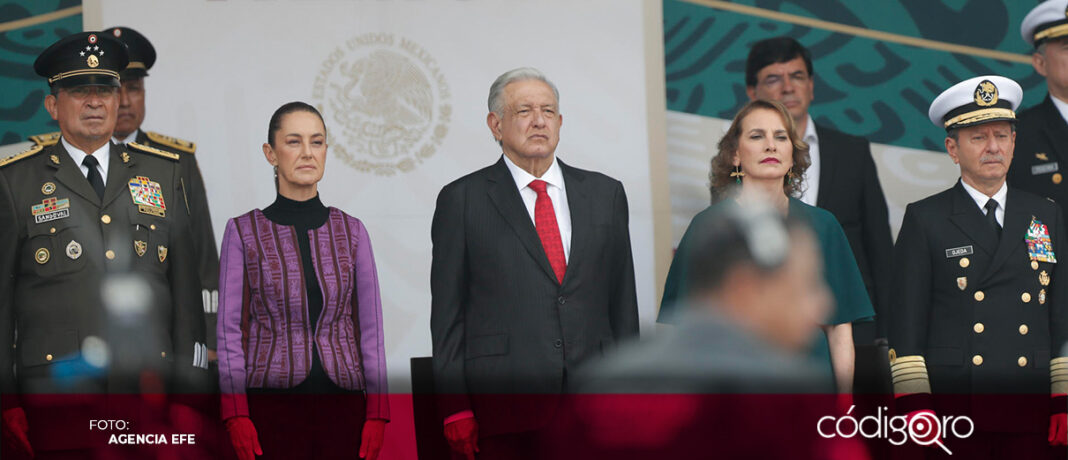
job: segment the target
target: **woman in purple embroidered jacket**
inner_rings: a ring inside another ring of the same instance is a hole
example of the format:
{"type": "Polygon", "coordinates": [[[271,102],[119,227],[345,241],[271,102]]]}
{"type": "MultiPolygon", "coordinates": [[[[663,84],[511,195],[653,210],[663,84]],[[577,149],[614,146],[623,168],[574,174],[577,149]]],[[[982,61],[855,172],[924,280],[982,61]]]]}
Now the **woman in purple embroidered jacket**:
{"type": "Polygon", "coordinates": [[[359,220],[320,202],[316,185],[323,176],[327,149],[325,123],[316,108],[298,101],[283,105],[272,116],[263,153],[275,169],[278,196],[273,204],[262,211],[258,209],[229,220],[225,230],[221,254],[218,334],[221,411],[238,458],[342,458],[376,458],[381,448],[385,424],[389,415],[381,306],[375,265],[368,233],[359,220]]]}

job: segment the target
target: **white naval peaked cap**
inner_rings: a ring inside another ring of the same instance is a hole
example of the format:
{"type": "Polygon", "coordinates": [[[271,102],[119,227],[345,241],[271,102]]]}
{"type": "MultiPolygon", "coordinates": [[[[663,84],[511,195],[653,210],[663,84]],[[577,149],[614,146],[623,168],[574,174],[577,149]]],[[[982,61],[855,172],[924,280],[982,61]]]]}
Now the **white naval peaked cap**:
{"type": "Polygon", "coordinates": [[[1021,37],[1029,44],[1036,47],[1047,40],[1068,35],[1068,0],[1049,0],[1041,3],[1029,12],[1021,23],[1021,37]]]}
{"type": "Polygon", "coordinates": [[[931,104],[928,115],[932,123],[947,130],[996,121],[1015,121],[1015,111],[1022,101],[1023,91],[1019,84],[1012,79],[995,75],[987,75],[972,78],[956,84],[942,92],[931,104]]]}

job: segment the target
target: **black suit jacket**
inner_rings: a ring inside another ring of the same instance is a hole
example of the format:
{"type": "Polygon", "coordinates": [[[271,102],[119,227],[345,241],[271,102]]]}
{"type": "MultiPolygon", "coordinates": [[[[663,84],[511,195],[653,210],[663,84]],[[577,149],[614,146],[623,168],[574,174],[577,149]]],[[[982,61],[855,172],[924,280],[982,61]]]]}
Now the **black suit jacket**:
{"type": "Polygon", "coordinates": [[[821,161],[817,207],[830,211],[840,223],[849,242],[876,313],[877,330],[876,336],[885,337],[885,322],[879,319],[885,317],[892,269],[892,239],[889,225],[887,204],[878,177],[867,139],[842,133],[816,124],[815,128],[818,138],[821,161]]]}
{"type": "MultiPolygon", "coordinates": [[[[998,431],[1041,431],[1048,426],[1051,357],[1057,357],[1068,333],[1068,270],[1058,268],[1068,260],[1068,240],[1062,212],[1053,202],[1010,186],[1006,200],[1004,226],[1000,240],[986,221],[983,213],[959,182],[954,187],[908,206],[895,248],[895,272],[889,322],[889,339],[892,350],[896,393],[913,393],[912,378],[923,378],[922,367],[916,367],[912,356],[923,356],[932,394],[985,395],[995,394],[1038,395],[1037,403],[1026,408],[1016,404],[1010,406],[969,398],[940,397],[934,401],[937,409],[947,415],[973,415],[977,428],[998,431]],[[1033,218],[1046,225],[1058,263],[1039,262],[1032,266],[1025,238],[1033,218]]],[[[921,407],[903,407],[907,411],[921,407]]],[[[1014,400],[993,400],[1003,403],[1014,400]]]]}
{"type": "Polygon", "coordinates": [[[1068,171],[1068,126],[1048,95],[1041,103],[1018,113],[1016,145],[1008,176],[1009,185],[1055,200],[1061,206],[1068,202],[1068,183],[1063,180],[1068,171]]]}
{"type": "Polygon", "coordinates": [[[431,275],[432,302],[431,323],[434,377],[439,399],[439,412],[443,418],[463,410],[473,410],[483,436],[541,428],[555,412],[557,396],[565,390],[565,373],[592,358],[598,357],[617,341],[637,336],[639,331],[633,266],[628,227],[628,206],[623,184],[602,174],[573,168],[560,161],[571,216],[572,230],[570,258],[562,285],[557,281],[513,178],[502,158],[495,164],[447,184],[439,194],[432,225],[433,257],[431,275]]]}

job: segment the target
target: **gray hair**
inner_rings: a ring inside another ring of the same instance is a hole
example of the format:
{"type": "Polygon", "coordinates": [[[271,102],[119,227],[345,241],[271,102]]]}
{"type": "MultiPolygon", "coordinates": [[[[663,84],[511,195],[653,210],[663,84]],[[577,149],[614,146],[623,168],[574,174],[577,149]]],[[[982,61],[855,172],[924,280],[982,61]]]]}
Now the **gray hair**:
{"type": "Polygon", "coordinates": [[[556,86],[540,71],[531,67],[520,67],[506,72],[498,77],[493,83],[490,88],[488,99],[488,109],[501,117],[504,103],[503,98],[503,92],[505,87],[513,82],[529,80],[538,80],[548,85],[552,90],[559,105],[559,92],[556,86]]]}

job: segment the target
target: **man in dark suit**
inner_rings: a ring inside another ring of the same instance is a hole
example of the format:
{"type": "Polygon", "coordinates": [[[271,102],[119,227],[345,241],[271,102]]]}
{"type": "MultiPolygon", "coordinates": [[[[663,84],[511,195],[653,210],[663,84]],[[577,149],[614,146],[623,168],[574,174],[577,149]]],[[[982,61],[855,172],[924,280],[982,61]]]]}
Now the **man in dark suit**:
{"type": "Polygon", "coordinates": [[[562,120],[557,89],[540,71],[522,67],[499,76],[490,89],[487,123],[504,154],[495,164],[447,184],[439,194],[432,225],[433,257],[431,276],[432,302],[431,324],[434,377],[447,439],[455,452],[471,457],[478,450],[481,458],[522,458],[536,456],[536,431],[545,426],[556,411],[558,395],[565,391],[568,371],[601,354],[617,342],[638,336],[638,316],[628,224],[628,205],[622,183],[599,173],[572,168],[555,157],[562,120]]]}
{"type": "MultiPolygon", "coordinates": [[[[940,416],[969,416],[977,432],[964,441],[950,435],[944,445],[961,458],[1048,458],[1051,444],[1065,445],[1065,392],[1068,387],[1068,359],[1061,354],[1068,330],[1068,270],[1059,268],[1058,259],[1068,244],[1068,232],[1061,209],[1049,200],[1006,185],[1006,175],[1014,154],[1014,111],[1023,96],[1019,84],[1001,76],[980,76],[958,83],[935,98],[928,113],[934,125],[946,128],[945,148],[954,162],[960,165],[961,179],[954,187],[908,206],[895,249],[895,272],[889,321],[890,359],[897,405],[901,413],[935,419],[932,409],[940,416]]],[[[1065,458],[1063,446],[1055,458],[1065,458]]]]}
{"type": "MultiPolygon", "coordinates": [[[[2,428],[7,447],[65,458],[88,457],[106,445],[106,435],[90,432],[86,421],[111,416],[140,424],[134,404],[141,396],[123,399],[112,395],[162,394],[171,391],[196,391],[207,367],[203,313],[191,250],[189,221],[180,187],[181,169],[176,154],[134,144],[124,147],[110,142],[118,107],[119,74],[128,62],[125,45],[104,33],[88,32],[67,36],[43,51],[35,63],[35,72],[49,80],[52,93],[45,99],[45,107],[60,126],[61,138],[48,148],[37,145],[21,154],[0,161],[0,309],[0,390],[3,396],[2,428]]],[[[147,420],[136,429],[153,432],[147,420]]]]}
{"type": "Polygon", "coordinates": [[[777,37],[758,42],[751,48],[746,65],[746,88],[749,99],[767,99],[783,103],[794,118],[799,132],[810,148],[811,165],[805,173],[807,188],[799,198],[806,203],[830,211],[843,227],[876,313],[876,320],[838,326],[854,330],[838,332],[852,333],[857,351],[856,368],[858,392],[886,391],[885,364],[877,366],[885,352],[876,353],[876,339],[885,338],[885,327],[879,318],[884,317],[891,267],[892,241],[888,219],[888,209],[867,140],[815,124],[808,112],[814,97],[814,75],[810,52],[794,39],[787,37],[777,37]]]}
{"type": "Polygon", "coordinates": [[[1046,79],[1048,93],[1042,102],[1018,113],[1016,154],[1008,175],[1009,185],[1055,200],[1062,208],[1068,201],[1068,183],[1063,183],[1066,170],[1060,166],[1068,167],[1068,84],[1068,28],[1062,27],[1065,22],[1068,0],[1052,0],[1041,3],[1027,15],[1021,25],[1021,35],[1028,44],[1033,46],[1032,63],[1035,70],[1046,79]]]}

